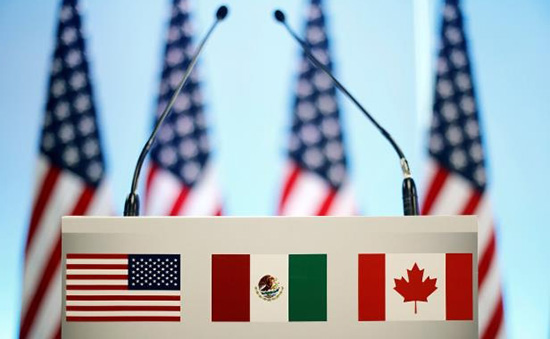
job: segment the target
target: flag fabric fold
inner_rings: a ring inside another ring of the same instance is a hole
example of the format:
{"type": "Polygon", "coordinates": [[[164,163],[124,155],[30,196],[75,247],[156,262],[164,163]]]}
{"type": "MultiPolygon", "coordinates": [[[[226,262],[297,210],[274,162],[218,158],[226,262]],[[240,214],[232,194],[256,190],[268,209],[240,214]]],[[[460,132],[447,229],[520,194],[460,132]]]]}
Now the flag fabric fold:
{"type": "Polygon", "coordinates": [[[486,183],[486,159],[483,146],[478,107],[476,101],[462,15],[458,0],[447,0],[443,8],[443,19],[438,58],[432,121],[430,130],[429,149],[428,179],[421,214],[474,214],[478,216],[478,255],[479,332],[480,338],[497,338],[504,337],[504,321],[503,302],[500,277],[497,260],[496,243],[496,230],[486,183]]]}
{"type": "Polygon", "coordinates": [[[105,179],[105,163],[100,140],[99,128],[93,94],[78,2],[74,0],[64,0],[60,10],[56,44],[50,76],[48,98],[42,128],[33,205],[25,248],[24,278],[19,338],[60,338],[61,324],[61,217],[65,215],[110,215],[112,211],[109,189],[105,179]]]}

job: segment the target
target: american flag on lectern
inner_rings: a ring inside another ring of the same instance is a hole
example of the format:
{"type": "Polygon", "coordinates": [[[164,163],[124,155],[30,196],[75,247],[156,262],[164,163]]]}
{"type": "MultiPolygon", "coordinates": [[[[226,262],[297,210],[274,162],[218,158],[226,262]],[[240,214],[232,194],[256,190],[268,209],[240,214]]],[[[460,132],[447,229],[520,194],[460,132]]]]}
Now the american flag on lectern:
{"type": "Polygon", "coordinates": [[[479,120],[479,112],[476,104],[463,26],[463,20],[457,0],[447,0],[443,12],[443,21],[437,69],[436,88],[429,144],[429,152],[430,156],[428,185],[424,201],[422,214],[476,214],[479,218],[479,236],[478,240],[479,254],[478,262],[479,312],[479,329],[481,338],[495,338],[504,336],[503,305],[499,271],[497,266],[495,229],[488,195],[486,191],[486,171],[479,120]]]}
{"type": "Polygon", "coordinates": [[[45,338],[60,337],[61,313],[61,216],[66,215],[106,215],[111,213],[110,197],[104,177],[104,158],[102,153],[85,49],[85,43],[81,31],[81,21],[77,0],[64,0],[61,8],[57,33],[57,38],[49,84],[49,94],[42,129],[33,206],[25,250],[24,280],[20,329],[20,338],[45,338]]]}
{"type": "MultiPolygon", "coordinates": [[[[328,76],[310,63],[306,56],[302,54],[293,112],[293,118],[288,153],[288,161],[283,189],[278,211],[278,215],[350,215],[355,213],[355,202],[348,179],[346,154],[343,141],[339,110],[336,95],[336,89],[328,76]]],[[[318,59],[330,69],[333,69],[329,53],[329,46],[321,0],[312,0],[308,8],[308,16],[305,39],[318,59]]]]}
{"type": "MultiPolygon", "coordinates": [[[[206,121],[203,111],[203,100],[199,84],[198,74],[195,69],[175,102],[172,111],[161,128],[156,142],[152,149],[146,182],[145,205],[145,213],[149,215],[220,215],[222,207],[220,191],[211,160],[206,121]]],[[[156,118],[161,114],[177,86],[190,62],[195,49],[191,39],[193,31],[188,0],[174,0],[172,8],[170,24],[168,31],[156,118]]]]}

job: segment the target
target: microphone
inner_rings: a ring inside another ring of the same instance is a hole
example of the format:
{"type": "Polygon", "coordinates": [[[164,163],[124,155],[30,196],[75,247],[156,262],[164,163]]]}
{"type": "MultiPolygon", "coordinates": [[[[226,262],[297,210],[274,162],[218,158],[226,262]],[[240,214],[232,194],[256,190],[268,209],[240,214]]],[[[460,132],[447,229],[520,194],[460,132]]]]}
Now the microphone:
{"type": "Polygon", "coordinates": [[[399,146],[392,137],[357,100],[335,77],[326,66],[317,59],[313,54],[307,43],[302,40],[291,28],[286,21],[284,13],[280,10],[274,10],[274,16],[275,20],[282,24],[293,38],[298,42],[305,54],[313,64],[331,78],[336,87],[347,97],[351,100],[354,104],[371,122],[391,145],[399,157],[402,172],[404,178],[402,188],[403,208],[405,216],[415,215],[419,215],[419,208],[416,187],[406,158],[399,146]]]}
{"type": "Polygon", "coordinates": [[[130,193],[125,201],[124,212],[124,216],[139,216],[139,205],[140,207],[139,196],[137,193],[137,187],[141,170],[143,163],[153,144],[160,128],[166,118],[170,112],[177,98],[195,66],[199,56],[213,31],[219,22],[225,19],[228,13],[228,8],[225,6],[220,6],[216,12],[215,16],[215,20],[198,46],[182,78],[164,110],[157,121],[152,132],[144,146],[138,158],[134,172],[130,193]]]}

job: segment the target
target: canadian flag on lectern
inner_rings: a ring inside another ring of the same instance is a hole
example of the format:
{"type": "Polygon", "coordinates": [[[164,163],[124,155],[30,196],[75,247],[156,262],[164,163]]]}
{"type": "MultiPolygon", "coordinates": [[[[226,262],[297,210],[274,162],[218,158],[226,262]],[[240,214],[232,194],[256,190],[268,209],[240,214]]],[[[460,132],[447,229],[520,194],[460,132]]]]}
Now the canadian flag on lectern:
{"type": "Polygon", "coordinates": [[[426,320],[473,320],[473,258],[471,253],[417,253],[409,254],[398,253],[394,254],[359,254],[358,262],[359,310],[359,321],[403,321],[426,320]]]}

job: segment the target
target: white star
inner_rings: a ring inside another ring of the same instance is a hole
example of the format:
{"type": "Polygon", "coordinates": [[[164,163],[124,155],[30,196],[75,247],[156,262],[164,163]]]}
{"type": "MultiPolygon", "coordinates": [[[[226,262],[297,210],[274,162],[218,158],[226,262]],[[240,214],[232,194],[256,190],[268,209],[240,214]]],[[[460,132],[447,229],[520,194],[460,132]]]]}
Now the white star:
{"type": "Polygon", "coordinates": [[[101,176],[103,172],[103,167],[100,162],[92,162],[88,167],[86,171],[87,175],[93,180],[98,180],[101,176]]]}
{"type": "Polygon", "coordinates": [[[304,79],[300,79],[297,86],[297,93],[300,99],[308,96],[312,94],[313,90],[311,83],[308,80],[304,79]]]}
{"type": "Polygon", "coordinates": [[[188,19],[183,25],[181,28],[184,35],[189,37],[192,36],[193,32],[193,27],[190,21],[188,19]]]}
{"type": "Polygon", "coordinates": [[[460,101],[460,106],[463,111],[468,115],[470,115],[474,113],[475,111],[475,103],[472,96],[466,95],[462,97],[460,101]]]}
{"type": "Polygon", "coordinates": [[[332,162],[336,162],[341,161],[344,155],[344,151],[343,147],[341,143],[337,141],[332,141],[328,143],[327,143],[325,147],[325,153],[328,159],[332,161],[332,162]]]}
{"type": "Polygon", "coordinates": [[[483,150],[479,142],[474,142],[471,146],[469,150],[469,153],[472,159],[476,162],[480,162],[483,158],[483,150]]]}
{"type": "Polygon", "coordinates": [[[443,79],[438,82],[437,87],[437,91],[441,97],[446,98],[450,97],[450,96],[454,95],[454,90],[450,81],[445,79],[443,79]]]}
{"type": "Polygon", "coordinates": [[[56,57],[53,62],[52,67],[52,73],[55,74],[56,74],[61,71],[62,67],[62,60],[58,57],[56,57]]]}
{"type": "Polygon", "coordinates": [[[315,126],[311,124],[306,124],[301,127],[299,134],[300,132],[300,137],[303,142],[307,145],[312,145],[320,141],[321,137],[321,133],[320,133],[318,128],[315,126]]]}
{"type": "Polygon", "coordinates": [[[61,80],[62,79],[58,79],[54,81],[52,85],[52,93],[54,96],[55,97],[59,97],[64,94],[65,94],[66,90],[66,85],[65,81],[61,80]]]}
{"type": "Polygon", "coordinates": [[[162,148],[159,155],[159,159],[162,164],[167,167],[169,167],[176,163],[177,159],[177,156],[175,151],[173,147],[169,146],[165,146],[167,147],[162,148]]]}
{"type": "Polygon", "coordinates": [[[90,117],[88,116],[84,116],[80,121],[78,125],[79,130],[82,135],[86,136],[94,132],[96,127],[94,120],[90,117]]]}
{"type": "Polygon", "coordinates": [[[477,181],[478,185],[482,186],[485,185],[486,181],[486,176],[484,168],[481,166],[483,165],[479,165],[474,172],[474,179],[477,181]]]}
{"type": "Polygon", "coordinates": [[[451,122],[455,120],[458,116],[458,109],[455,103],[451,101],[445,101],[442,107],[442,113],[444,117],[447,122],[451,122]]]}
{"type": "Polygon", "coordinates": [[[46,151],[48,151],[52,149],[55,145],[55,140],[54,136],[50,133],[46,133],[43,137],[42,141],[42,145],[46,151]]]}
{"type": "Polygon", "coordinates": [[[336,111],[337,107],[336,101],[335,101],[334,97],[328,94],[323,94],[318,97],[317,102],[317,106],[321,112],[323,114],[327,115],[332,114],[336,111]]]}
{"type": "Polygon", "coordinates": [[[445,35],[446,37],[452,45],[462,42],[462,35],[460,31],[460,30],[453,26],[448,26],[445,30],[445,35]]]}
{"type": "Polygon", "coordinates": [[[172,43],[177,40],[182,36],[178,27],[170,27],[168,35],[168,42],[171,43],[172,43]]]}
{"type": "Polygon", "coordinates": [[[319,48],[313,48],[311,51],[311,52],[323,65],[327,66],[329,62],[329,57],[327,51],[323,49],[319,48]]]}
{"type": "Polygon", "coordinates": [[[463,51],[462,50],[454,49],[451,53],[450,57],[451,61],[452,62],[454,67],[458,69],[463,67],[466,65],[467,61],[466,57],[463,51]]]}
{"type": "Polygon", "coordinates": [[[300,119],[305,122],[310,120],[314,118],[317,114],[315,107],[310,101],[299,101],[298,105],[297,106],[297,114],[300,119]]]}
{"type": "Polygon", "coordinates": [[[68,143],[68,142],[73,140],[75,136],[74,132],[74,128],[72,124],[69,124],[66,123],[62,124],[59,130],[59,138],[61,139],[63,143],[68,143]]]}
{"type": "Polygon", "coordinates": [[[463,136],[462,131],[459,127],[455,125],[451,125],[447,130],[446,133],[446,137],[449,141],[451,145],[455,146],[463,141],[463,136]]]}
{"type": "Polygon", "coordinates": [[[83,148],[83,152],[86,156],[87,158],[91,158],[99,154],[99,146],[97,142],[94,138],[90,138],[84,143],[83,148]]]}
{"type": "Polygon", "coordinates": [[[67,46],[73,43],[77,40],[78,35],[77,34],[77,30],[73,27],[66,27],[61,34],[61,40],[62,38],[64,44],[67,46]]]}
{"type": "Polygon", "coordinates": [[[86,94],[79,94],[75,100],[74,104],[77,111],[77,112],[82,113],[86,111],[91,108],[91,103],[90,96],[86,94]]]}
{"type": "Polygon", "coordinates": [[[193,120],[193,118],[189,116],[184,115],[177,118],[175,125],[175,129],[179,136],[184,136],[189,134],[193,132],[195,128],[193,120]]]}
{"type": "Polygon", "coordinates": [[[70,112],[70,107],[68,103],[64,101],[59,101],[57,105],[55,106],[54,111],[55,116],[59,119],[57,120],[62,120],[68,117],[70,112]]]}
{"type": "Polygon", "coordinates": [[[318,26],[312,26],[310,27],[309,27],[306,33],[308,42],[312,45],[318,44],[319,43],[325,40],[325,34],[323,30],[318,26]]]}
{"type": "MultiPolygon", "coordinates": [[[[192,161],[194,162],[188,162],[183,165],[181,170],[180,172],[184,179],[188,182],[194,182],[197,178],[199,175],[200,171],[200,167],[199,163],[192,161]]],[[[164,268],[161,269],[164,270],[164,268]]]]}
{"type": "Polygon", "coordinates": [[[471,138],[475,138],[479,136],[479,127],[477,121],[474,119],[470,119],[466,122],[465,126],[465,130],[467,135],[471,138]]]}
{"type": "Polygon", "coordinates": [[[202,134],[199,138],[199,148],[202,152],[206,152],[205,153],[209,151],[210,145],[208,137],[206,134],[202,134]]]}
{"type": "Polygon", "coordinates": [[[71,147],[67,147],[63,153],[62,157],[65,162],[66,163],[70,166],[72,166],[79,162],[80,158],[77,148],[73,146],[69,146],[71,147]]]}
{"type": "Polygon", "coordinates": [[[173,70],[168,77],[168,81],[170,85],[172,90],[176,89],[179,83],[183,76],[183,71],[179,70],[173,70]]]}
{"type": "Polygon", "coordinates": [[[196,142],[191,138],[188,138],[180,142],[179,147],[179,153],[183,158],[187,160],[197,155],[198,153],[198,147],[196,142]]]}
{"type": "Polygon", "coordinates": [[[322,14],[320,7],[317,5],[311,5],[309,8],[308,14],[308,18],[309,20],[313,20],[319,18],[322,14]]]}
{"type": "Polygon", "coordinates": [[[174,111],[177,112],[182,112],[189,109],[191,105],[191,103],[190,99],[188,95],[184,93],[180,93],[176,99],[174,103],[174,111]]]}
{"type": "Polygon", "coordinates": [[[290,137],[289,144],[289,148],[290,152],[293,152],[299,149],[301,145],[301,142],[298,137],[294,134],[293,133],[290,137]]]}
{"type": "Polygon", "coordinates": [[[329,168],[328,175],[330,180],[333,184],[338,185],[342,183],[345,177],[345,169],[343,165],[339,163],[334,165],[333,165],[329,168]]]}
{"type": "Polygon", "coordinates": [[[315,169],[321,166],[325,161],[324,157],[322,153],[319,149],[315,148],[309,148],[304,152],[303,156],[303,160],[306,164],[309,167],[315,169]]]}
{"type": "Polygon", "coordinates": [[[193,91],[192,96],[192,100],[195,105],[201,105],[203,101],[203,99],[202,92],[197,88],[193,91]]]}
{"type": "Polygon", "coordinates": [[[459,87],[461,91],[465,91],[471,89],[471,82],[470,77],[467,73],[461,72],[459,72],[456,77],[455,80],[455,84],[459,87]]]}
{"type": "Polygon", "coordinates": [[[434,133],[436,134],[432,134],[430,138],[429,145],[430,151],[437,154],[438,153],[443,149],[444,145],[443,140],[440,134],[434,133]]]}
{"type": "Polygon", "coordinates": [[[321,71],[317,71],[314,76],[313,80],[315,85],[318,90],[322,91],[326,90],[331,87],[332,83],[332,82],[328,75],[321,71]]]}
{"type": "Polygon", "coordinates": [[[443,11],[444,17],[447,21],[449,21],[454,20],[457,16],[457,11],[455,6],[450,4],[446,4],[444,8],[444,13],[443,11]]]}
{"type": "Polygon", "coordinates": [[[168,51],[166,57],[166,61],[169,66],[172,67],[182,62],[184,58],[184,53],[182,49],[180,48],[175,47],[171,47],[168,51]]]}
{"type": "Polygon", "coordinates": [[[322,120],[321,125],[321,130],[324,135],[328,138],[334,138],[340,135],[340,126],[338,122],[335,118],[326,118],[322,120]]]}
{"type": "Polygon", "coordinates": [[[69,67],[75,67],[81,63],[82,61],[82,55],[80,51],[76,49],[71,49],[67,54],[65,58],[65,60],[69,67]]]}
{"type": "Polygon", "coordinates": [[[439,75],[443,75],[448,71],[448,67],[447,60],[445,57],[439,57],[437,63],[437,72],[439,75]]]}
{"type": "Polygon", "coordinates": [[[452,153],[450,158],[451,162],[457,169],[461,169],[465,167],[467,163],[467,159],[464,151],[460,149],[455,149],[452,153]]]}
{"type": "Polygon", "coordinates": [[[77,91],[85,86],[87,83],[86,77],[84,73],[80,72],[75,72],[69,81],[72,88],[77,91]]]}

